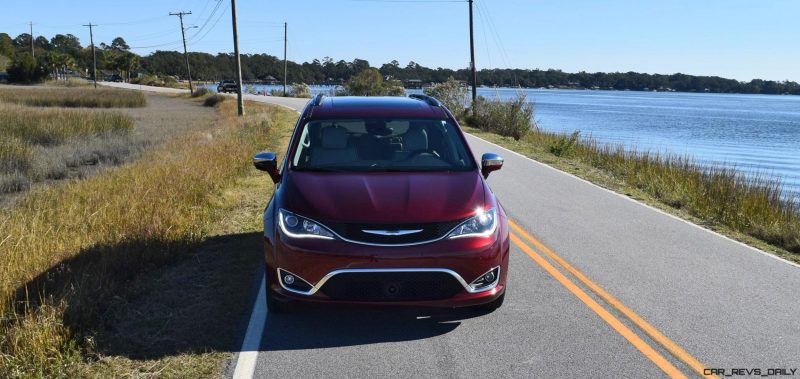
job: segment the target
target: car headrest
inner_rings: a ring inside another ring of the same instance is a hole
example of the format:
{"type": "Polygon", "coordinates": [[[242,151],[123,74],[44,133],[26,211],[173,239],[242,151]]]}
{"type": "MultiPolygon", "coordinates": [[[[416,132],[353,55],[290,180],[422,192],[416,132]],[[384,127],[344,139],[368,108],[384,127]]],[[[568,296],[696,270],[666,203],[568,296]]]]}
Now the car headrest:
{"type": "Polygon", "coordinates": [[[406,132],[403,140],[404,144],[404,150],[411,151],[428,150],[428,138],[427,133],[424,129],[420,128],[411,128],[406,132]]]}
{"type": "Polygon", "coordinates": [[[346,129],[339,127],[334,126],[332,127],[327,127],[322,129],[321,143],[321,147],[327,149],[345,149],[347,145],[347,133],[346,129]]]}

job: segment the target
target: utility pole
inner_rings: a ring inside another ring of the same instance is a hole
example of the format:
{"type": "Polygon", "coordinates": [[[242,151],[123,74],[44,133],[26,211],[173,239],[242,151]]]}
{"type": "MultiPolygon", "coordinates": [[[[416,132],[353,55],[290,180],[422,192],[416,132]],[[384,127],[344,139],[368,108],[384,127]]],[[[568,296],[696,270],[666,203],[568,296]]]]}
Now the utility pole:
{"type": "Polygon", "coordinates": [[[474,43],[473,22],[473,0],[469,0],[469,16],[470,38],[471,71],[472,81],[472,102],[474,103],[476,99],[476,89],[477,81],[475,61],[474,43]]]}
{"type": "Polygon", "coordinates": [[[287,24],[288,23],[284,22],[284,78],[283,93],[284,97],[287,96],[287,41],[287,24]]]}
{"type": "Polygon", "coordinates": [[[33,33],[33,27],[32,29],[33,23],[31,22],[33,21],[29,22],[30,27],[30,31],[31,49],[31,53],[34,58],[35,58],[34,38],[33,33]]]}
{"type": "Polygon", "coordinates": [[[93,74],[92,74],[94,82],[94,88],[97,88],[97,82],[96,55],[95,46],[93,42],[93,27],[98,25],[90,23],[82,26],[88,26],[90,30],[90,39],[92,51],[93,61],[93,74]]]}
{"type": "Polygon", "coordinates": [[[238,40],[237,14],[236,7],[236,0],[231,0],[231,6],[234,48],[236,65],[237,83],[237,93],[238,113],[239,117],[244,115],[244,107],[242,91],[242,84],[241,63],[238,40]]]}
{"type": "Polygon", "coordinates": [[[188,12],[182,12],[170,13],[170,15],[179,16],[183,42],[185,63],[187,68],[187,73],[189,84],[190,94],[193,94],[193,86],[190,68],[187,49],[185,34],[185,30],[183,22],[183,15],[190,15],[193,13],[190,11],[188,12]]]}

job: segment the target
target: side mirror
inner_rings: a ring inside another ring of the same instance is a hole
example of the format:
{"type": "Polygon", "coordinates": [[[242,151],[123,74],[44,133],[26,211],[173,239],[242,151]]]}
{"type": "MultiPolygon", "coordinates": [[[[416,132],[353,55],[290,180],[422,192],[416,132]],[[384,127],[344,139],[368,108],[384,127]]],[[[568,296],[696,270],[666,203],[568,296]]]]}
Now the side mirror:
{"type": "Polygon", "coordinates": [[[494,171],[501,169],[505,160],[500,156],[496,154],[492,153],[486,153],[482,155],[481,164],[481,172],[484,178],[488,178],[489,174],[494,171]]]}
{"type": "Polygon", "coordinates": [[[277,164],[277,158],[275,153],[270,152],[256,154],[253,158],[253,163],[256,169],[267,172],[275,183],[277,183],[281,180],[281,176],[278,171],[277,164]]]}

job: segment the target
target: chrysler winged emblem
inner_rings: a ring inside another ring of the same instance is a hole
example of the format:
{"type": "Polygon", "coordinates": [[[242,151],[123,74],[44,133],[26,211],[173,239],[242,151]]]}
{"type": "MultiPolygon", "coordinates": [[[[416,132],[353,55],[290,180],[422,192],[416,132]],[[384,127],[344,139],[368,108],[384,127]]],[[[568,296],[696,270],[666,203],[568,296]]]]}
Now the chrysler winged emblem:
{"type": "Polygon", "coordinates": [[[365,233],[378,235],[391,236],[400,236],[418,233],[424,229],[416,229],[414,230],[361,230],[365,233]]]}

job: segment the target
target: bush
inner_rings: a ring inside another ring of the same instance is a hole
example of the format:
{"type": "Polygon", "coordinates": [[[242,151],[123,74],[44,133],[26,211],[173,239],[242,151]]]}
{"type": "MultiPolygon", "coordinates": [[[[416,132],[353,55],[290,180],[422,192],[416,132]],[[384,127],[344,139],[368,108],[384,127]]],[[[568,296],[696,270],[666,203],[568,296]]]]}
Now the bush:
{"type": "Polygon", "coordinates": [[[559,135],[557,139],[549,145],[549,151],[553,154],[559,157],[566,156],[570,155],[574,151],[580,135],[580,131],[576,130],[572,134],[568,136],[564,135],[559,135]]]}
{"type": "Polygon", "coordinates": [[[141,78],[135,78],[131,80],[131,84],[138,84],[150,86],[166,87],[173,88],[179,88],[178,81],[174,77],[168,76],[146,75],[141,78]]]}
{"type": "Polygon", "coordinates": [[[537,128],[533,116],[533,104],[526,101],[526,96],[520,92],[515,100],[509,101],[494,100],[489,101],[482,97],[478,97],[472,106],[472,116],[468,119],[468,123],[483,130],[499,134],[503,136],[508,136],[518,140],[523,137],[533,128],[537,128]]]}
{"type": "Polygon", "coordinates": [[[311,93],[310,88],[307,84],[303,83],[293,83],[291,87],[290,96],[300,98],[311,98],[311,93]]]}
{"type": "Polygon", "coordinates": [[[345,85],[345,89],[346,95],[357,96],[404,96],[405,92],[401,82],[395,80],[384,82],[382,75],[377,69],[372,68],[368,68],[351,77],[345,85]]]}
{"type": "Polygon", "coordinates": [[[468,92],[466,87],[462,86],[460,82],[449,76],[447,82],[436,84],[432,87],[425,88],[423,92],[427,95],[434,97],[441,101],[451,112],[456,118],[464,118],[466,106],[468,99],[468,92]]]}
{"type": "Polygon", "coordinates": [[[214,92],[205,87],[198,87],[200,88],[196,88],[192,95],[193,98],[201,97],[209,95],[213,93],[214,92]]]}
{"type": "Polygon", "coordinates": [[[223,95],[215,94],[214,95],[207,97],[204,102],[204,106],[211,107],[213,107],[222,102],[227,98],[223,95]]]}
{"type": "Polygon", "coordinates": [[[388,96],[405,96],[405,89],[400,81],[394,81],[390,82],[385,82],[384,87],[383,95],[388,96]]]}
{"type": "Polygon", "coordinates": [[[36,59],[30,53],[24,53],[16,56],[8,70],[9,80],[12,82],[28,84],[42,82],[48,75],[47,71],[44,68],[40,67],[36,59]]]}

